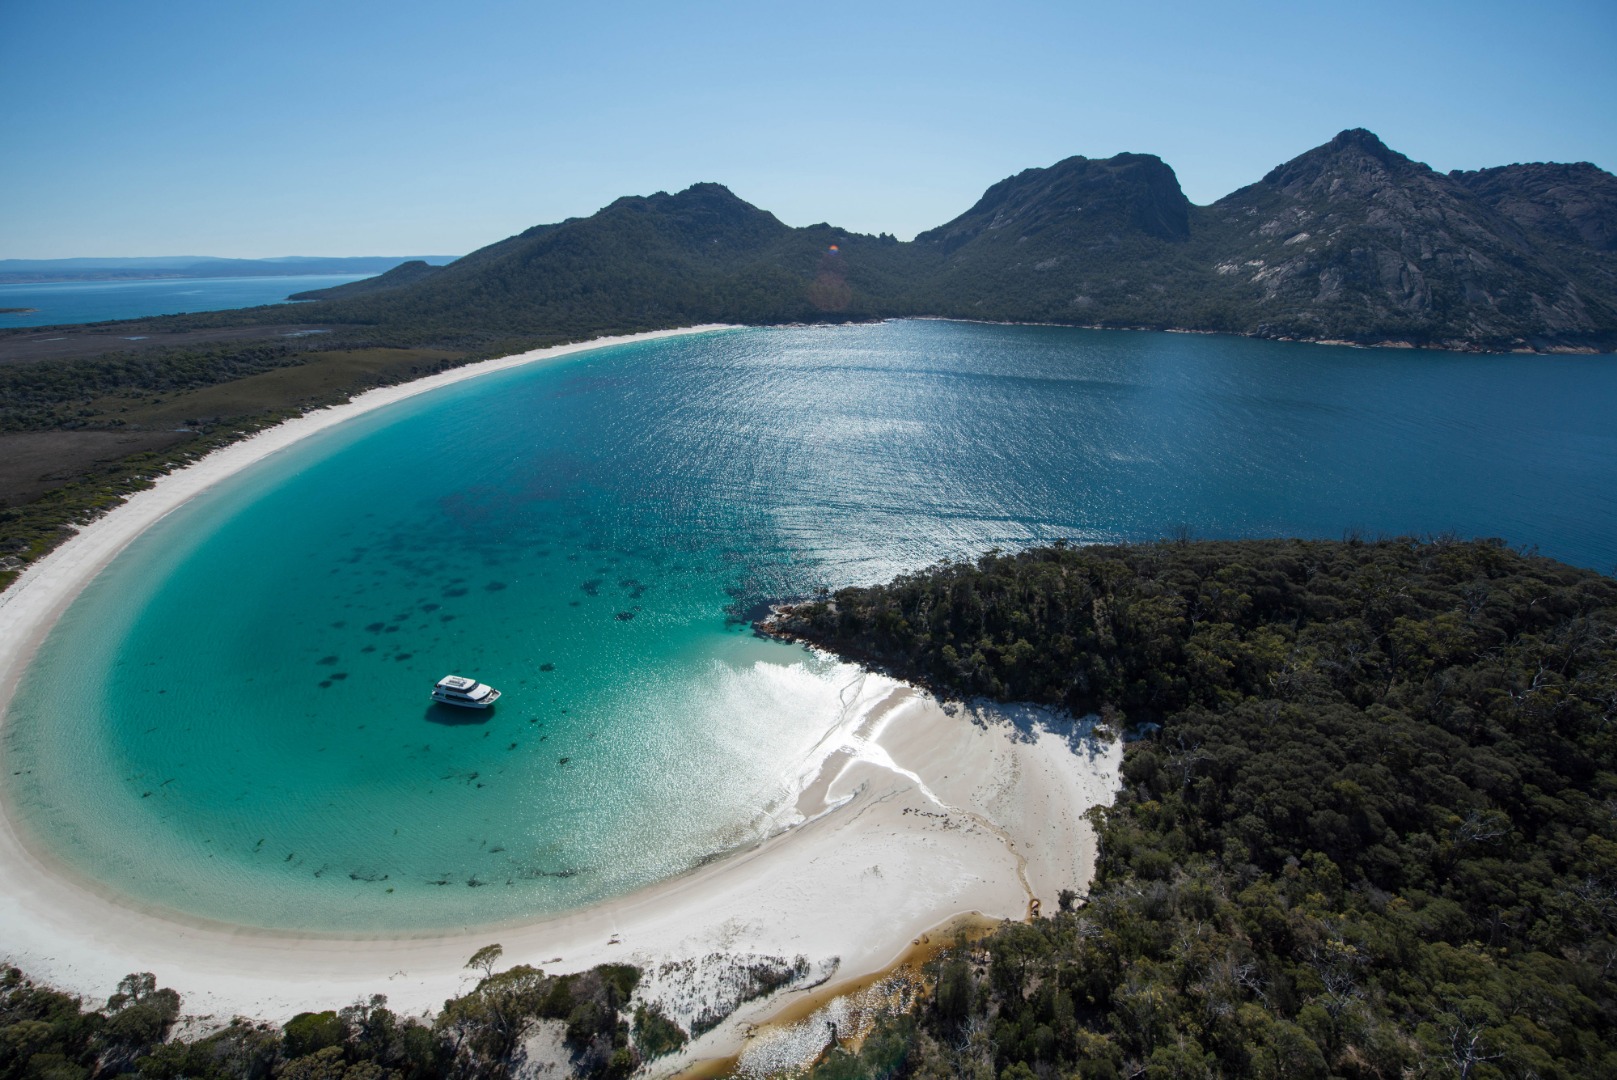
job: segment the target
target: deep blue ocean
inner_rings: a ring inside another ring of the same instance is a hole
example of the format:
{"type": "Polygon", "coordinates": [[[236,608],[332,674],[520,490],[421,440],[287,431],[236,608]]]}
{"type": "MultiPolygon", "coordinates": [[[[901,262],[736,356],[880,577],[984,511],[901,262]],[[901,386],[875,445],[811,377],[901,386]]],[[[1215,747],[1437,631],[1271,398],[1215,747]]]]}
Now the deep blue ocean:
{"type": "Polygon", "coordinates": [[[364,274],[216,278],[82,281],[35,283],[0,283],[0,308],[35,308],[34,312],[23,314],[0,314],[0,328],[82,323],[241,308],[284,302],[293,293],[335,286],[373,275],[364,274]]]}
{"type": "Polygon", "coordinates": [[[81,872],[142,901],[249,925],[356,931],[463,926],[565,909],[669,875],[776,827],[825,733],[839,724],[855,671],[752,636],[733,619],[764,599],[886,578],[943,559],[1043,541],[1402,533],[1494,536],[1608,574],[1617,563],[1617,367],[1612,357],[1484,356],[1287,344],[1221,337],[911,321],[859,326],[741,330],[616,347],[476,379],[362,417],[267,460],[162,521],[101,575],[66,615],[27,674],[3,731],[8,798],[31,834],[81,872]],[[506,692],[493,714],[450,714],[427,703],[431,683],[448,672],[478,676],[506,692]]]}

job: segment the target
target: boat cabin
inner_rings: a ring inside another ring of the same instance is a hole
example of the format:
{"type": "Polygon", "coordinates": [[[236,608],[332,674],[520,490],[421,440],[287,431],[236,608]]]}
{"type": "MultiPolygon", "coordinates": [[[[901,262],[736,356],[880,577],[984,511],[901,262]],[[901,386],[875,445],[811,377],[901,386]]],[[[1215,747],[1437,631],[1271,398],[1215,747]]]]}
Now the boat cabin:
{"type": "Polygon", "coordinates": [[[485,708],[491,705],[501,696],[499,691],[472,678],[450,675],[439,680],[431,694],[432,700],[446,704],[476,708],[485,708]]]}

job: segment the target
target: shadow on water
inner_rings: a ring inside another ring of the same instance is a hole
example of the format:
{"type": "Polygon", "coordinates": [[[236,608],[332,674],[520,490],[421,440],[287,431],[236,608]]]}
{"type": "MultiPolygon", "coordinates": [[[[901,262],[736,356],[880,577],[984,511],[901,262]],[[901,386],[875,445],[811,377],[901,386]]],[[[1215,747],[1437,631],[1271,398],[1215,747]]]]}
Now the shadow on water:
{"type": "Polygon", "coordinates": [[[471,726],[487,723],[493,716],[498,706],[492,705],[483,709],[474,709],[444,704],[434,701],[425,710],[425,719],[429,722],[446,726],[471,726]]]}

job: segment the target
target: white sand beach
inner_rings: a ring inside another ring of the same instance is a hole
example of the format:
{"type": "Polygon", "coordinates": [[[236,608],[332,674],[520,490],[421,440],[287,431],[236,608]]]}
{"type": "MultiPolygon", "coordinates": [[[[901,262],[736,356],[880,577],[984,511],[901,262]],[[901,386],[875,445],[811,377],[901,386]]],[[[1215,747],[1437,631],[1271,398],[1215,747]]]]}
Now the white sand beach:
{"type": "MultiPolygon", "coordinates": [[[[1093,738],[1088,725],[1033,709],[949,706],[892,679],[866,674],[854,689],[853,719],[822,747],[823,759],[804,785],[793,823],[759,845],[729,854],[675,879],[570,914],[523,923],[429,935],[358,938],[251,930],[141,908],[75,876],[26,843],[11,820],[0,816],[0,958],[49,983],[94,999],[105,997],[128,971],[148,971],[183,995],[186,1014],[283,1020],[304,1009],[336,1008],[380,992],[400,1012],[423,1013],[473,985],[464,962],[482,944],[502,943],[505,964],[530,963],[550,971],[576,970],[609,961],[659,966],[722,953],[807,958],[816,977],[838,982],[884,969],[920,935],[964,912],[1021,919],[1036,897],[1050,910],[1060,889],[1083,886],[1094,872],[1094,836],[1082,813],[1111,801],[1118,785],[1121,745],[1093,738]]],[[[86,584],[145,528],[214,484],[318,431],[390,403],[481,374],[618,343],[720,328],[699,327],[558,347],[482,363],[362,395],[345,405],[313,412],[214,453],[135,496],[34,565],[0,599],[0,710],[50,627],[86,584]]],[[[743,1009],[681,1056],[684,1060],[733,1054],[746,1027],[779,1006],[778,1001],[743,1009]]],[[[686,1010],[654,977],[645,992],[662,995],[675,1016],[686,1010]]]]}

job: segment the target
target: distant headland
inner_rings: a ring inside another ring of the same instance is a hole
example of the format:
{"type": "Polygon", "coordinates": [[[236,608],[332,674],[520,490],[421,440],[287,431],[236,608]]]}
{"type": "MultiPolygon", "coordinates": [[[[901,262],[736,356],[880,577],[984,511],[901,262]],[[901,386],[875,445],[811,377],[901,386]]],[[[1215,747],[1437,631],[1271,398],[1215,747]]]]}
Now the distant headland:
{"type": "MultiPolygon", "coordinates": [[[[453,261],[454,256],[285,257],[258,259],[243,259],[194,256],[126,258],[0,259],[0,284],[233,277],[274,277],[325,274],[350,274],[381,273],[412,259],[437,265],[453,261]]],[[[14,312],[19,309],[0,309],[0,312],[14,312]]]]}

